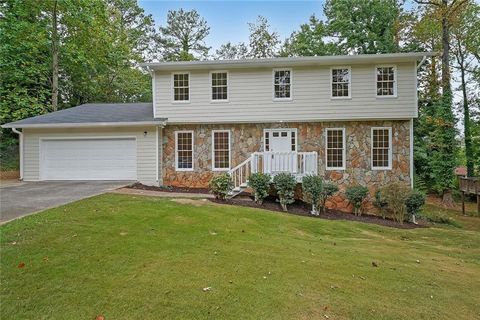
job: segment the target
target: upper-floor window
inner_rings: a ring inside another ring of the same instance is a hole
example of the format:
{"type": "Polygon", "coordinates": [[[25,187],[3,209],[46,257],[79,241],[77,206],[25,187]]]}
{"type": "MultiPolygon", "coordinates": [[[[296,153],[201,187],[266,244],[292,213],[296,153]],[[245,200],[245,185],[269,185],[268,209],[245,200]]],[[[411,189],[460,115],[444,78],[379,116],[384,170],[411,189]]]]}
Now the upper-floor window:
{"type": "Polygon", "coordinates": [[[350,98],[350,87],[351,69],[347,67],[341,67],[337,68],[331,68],[331,82],[332,86],[331,97],[334,98],[350,98]]]}
{"type": "Polygon", "coordinates": [[[228,74],[229,73],[221,71],[223,72],[212,72],[211,75],[211,100],[214,101],[227,101],[228,99],[228,74]]]}
{"type": "Polygon", "coordinates": [[[391,147],[392,141],[392,135],[391,128],[388,127],[384,128],[372,128],[372,169],[391,169],[392,155],[392,151],[391,147]]]}
{"type": "Polygon", "coordinates": [[[377,97],[395,97],[397,93],[396,90],[396,68],[393,66],[381,66],[376,68],[376,93],[377,97]]]}
{"type": "Polygon", "coordinates": [[[193,171],[193,151],[194,153],[193,131],[175,131],[175,145],[176,149],[175,151],[175,155],[176,171],[193,171]]]}
{"type": "Polygon", "coordinates": [[[189,73],[174,73],[173,76],[173,101],[178,102],[189,102],[190,97],[189,92],[189,73]]]}
{"type": "Polygon", "coordinates": [[[212,142],[213,146],[212,150],[213,156],[212,166],[213,170],[226,170],[230,169],[230,131],[226,130],[214,130],[212,133],[212,142]]]}
{"type": "Polygon", "coordinates": [[[326,128],[326,169],[329,170],[336,169],[341,170],[345,169],[345,157],[346,159],[345,150],[345,128],[326,128]]]}
{"type": "Polygon", "coordinates": [[[287,100],[291,99],[291,92],[292,78],[291,80],[292,73],[291,69],[275,69],[273,73],[274,73],[274,100],[287,100]]]}

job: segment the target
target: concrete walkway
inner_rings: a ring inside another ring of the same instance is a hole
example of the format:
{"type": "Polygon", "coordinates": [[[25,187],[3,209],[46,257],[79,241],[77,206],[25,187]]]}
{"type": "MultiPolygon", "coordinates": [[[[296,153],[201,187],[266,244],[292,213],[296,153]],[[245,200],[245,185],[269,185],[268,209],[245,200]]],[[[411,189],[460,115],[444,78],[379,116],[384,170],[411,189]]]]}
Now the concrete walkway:
{"type": "Polygon", "coordinates": [[[154,196],[156,197],[177,198],[214,198],[213,194],[195,193],[190,193],[168,192],[156,191],[126,188],[115,189],[109,192],[112,193],[131,195],[154,196]]]}
{"type": "Polygon", "coordinates": [[[115,189],[120,188],[132,183],[131,181],[51,181],[29,182],[15,182],[11,181],[8,183],[0,182],[0,223],[4,223],[11,220],[44,210],[107,192],[115,189]]]}

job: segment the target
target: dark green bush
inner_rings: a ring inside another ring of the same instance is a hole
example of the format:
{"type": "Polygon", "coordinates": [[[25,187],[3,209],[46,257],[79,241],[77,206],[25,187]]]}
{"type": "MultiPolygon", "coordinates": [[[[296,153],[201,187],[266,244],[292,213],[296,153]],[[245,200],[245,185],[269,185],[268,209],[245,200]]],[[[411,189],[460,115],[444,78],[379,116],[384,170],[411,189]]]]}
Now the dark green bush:
{"type": "Polygon", "coordinates": [[[326,210],[325,204],[328,198],[336,193],[339,189],[337,185],[331,182],[325,182],[323,185],[323,189],[321,193],[320,200],[320,204],[319,204],[321,213],[322,212],[323,214],[326,210]]]}
{"type": "Polygon", "coordinates": [[[368,190],[366,187],[362,186],[351,186],[346,189],[346,196],[350,203],[352,204],[353,208],[353,213],[356,215],[361,215],[362,213],[363,206],[364,202],[365,201],[368,194],[368,190]]]}
{"type": "Polygon", "coordinates": [[[225,200],[228,195],[231,191],[233,186],[232,180],[229,174],[227,173],[222,173],[224,174],[217,175],[212,178],[209,183],[209,188],[211,192],[215,195],[216,199],[225,200]]]}
{"type": "Polygon", "coordinates": [[[323,181],[322,177],[315,175],[308,175],[303,177],[302,184],[302,188],[304,199],[308,203],[312,204],[312,209],[311,213],[314,215],[318,215],[319,211],[318,209],[322,191],[323,191],[323,181]]]}
{"type": "Polygon", "coordinates": [[[271,182],[271,176],[267,174],[259,173],[254,173],[249,177],[248,186],[253,189],[254,192],[255,202],[259,204],[262,204],[264,199],[268,196],[271,182]]]}
{"type": "Polygon", "coordinates": [[[274,176],[273,181],[274,186],[277,192],[281,206],[284,211],[287,211],[287,204],[290,204],[294,202],[294,191],[297,183],[295,178],[292,174],[288,173],[281,173],[274,176]]]}
{"type": "Polygon", "coordinates": [[[419,213],[421,208],[425,203],[425,194],[417,190],[413,190],[405,201],[405,204],[407,212],[412,218],[413,221],[415,221],[415,218],[419,216],[419,213]]]}
{"type": "Polygon", "coordinates": [[[387,201],[383,198],[380,190],[379,190],[375,192],[375,198],[373,204],[379,211],[383,218],[384,219],[386,218],[386,214],[388,205],[387,201]]]}

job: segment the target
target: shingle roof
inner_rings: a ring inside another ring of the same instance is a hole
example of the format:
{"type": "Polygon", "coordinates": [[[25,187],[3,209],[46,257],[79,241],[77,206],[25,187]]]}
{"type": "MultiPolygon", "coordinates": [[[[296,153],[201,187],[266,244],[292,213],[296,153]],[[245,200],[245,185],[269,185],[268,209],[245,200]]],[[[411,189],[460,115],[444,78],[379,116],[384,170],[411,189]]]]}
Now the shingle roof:
{"type": "Polygon", "coordinates": [[[166,121],[166,118],[154,118],[152,103],[124,103],[104,104],[90,103],[54,112],[9,123],[1,127],[8,128],[16,127],[19,128],[33,126],[43,126],[48,127],[49,125],[56,126],[63,125],[94,124],[103,124],[128,123],[145,123],[149,122],[153,123],[158,122],[160,123],[166,121]]]}

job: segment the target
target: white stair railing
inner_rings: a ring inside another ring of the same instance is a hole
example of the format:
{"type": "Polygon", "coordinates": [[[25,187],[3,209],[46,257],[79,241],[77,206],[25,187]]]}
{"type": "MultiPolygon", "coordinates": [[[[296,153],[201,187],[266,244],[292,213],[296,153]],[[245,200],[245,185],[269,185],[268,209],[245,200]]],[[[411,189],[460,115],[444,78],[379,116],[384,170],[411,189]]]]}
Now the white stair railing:
{"type": "Polygon", "coordinates": [[[233,185],[233,190],[237,192],[240,188],[248,186],[247,185],[248,179],[252,173],[252,156],[251,156],[235,167],[228,171],[232,179],[233,185]]]}
{"type": "Polygon", "coordinates": [[[259,172],[273,175],[283,172],[288,172],[294,174],[300,182],[302,177],[308,174],[316,175],[318,170],[318,156],[317,152],[253,152],[250,157],[235,167],[228,171],[232,179],[233,185],[233,196],[239,193],[242,189],[247,187],[248,181],[251,174],[259,172]]]}

